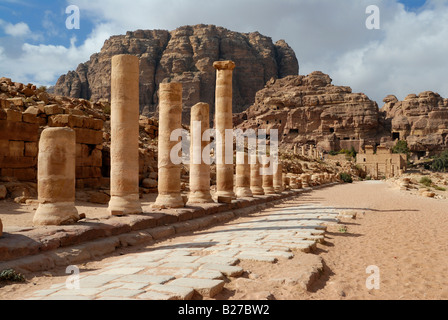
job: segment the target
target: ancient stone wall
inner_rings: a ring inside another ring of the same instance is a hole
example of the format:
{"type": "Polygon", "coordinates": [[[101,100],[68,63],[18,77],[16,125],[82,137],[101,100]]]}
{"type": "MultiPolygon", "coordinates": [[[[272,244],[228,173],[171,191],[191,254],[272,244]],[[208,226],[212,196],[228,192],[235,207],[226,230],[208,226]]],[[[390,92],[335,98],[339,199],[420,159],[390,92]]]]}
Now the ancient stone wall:
{"type": "MultiPolygon", "coordinates": [[[[36,182],[38,146],[40,135],[43,129],[49,127],[70,127],[76,132],[76,188],[96,188],[100,186],[102,175],[102,164],[103,126],[105,116],[100,112],[95,111],[93,104],[88,101],[80,99],[71,99],[53,96],[31,84],[25,85],[14,82],[7,78],[0,78],[0,178],[5,181],[14,180],[25,182],[36,182]]],[[[104,107],[100,106],[101,112],[104,107]]]]}

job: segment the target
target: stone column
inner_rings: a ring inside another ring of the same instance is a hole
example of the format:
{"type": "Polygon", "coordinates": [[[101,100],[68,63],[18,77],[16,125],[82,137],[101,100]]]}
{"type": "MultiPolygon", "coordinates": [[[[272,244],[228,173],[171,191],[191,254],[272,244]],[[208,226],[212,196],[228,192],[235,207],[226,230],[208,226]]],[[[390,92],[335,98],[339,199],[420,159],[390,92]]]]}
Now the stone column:
{"type": "Polygon", "coordinates": [[[310,187],[309,183],[310,175],[306,174],[302,174],[301,176],[302,184],[303,188],[308,188],[310,187]]]}
{"type": "Polygon", "coordinates": [[[273,179],[273,183],[274,191],[277,193],[281,193],[284,191],[283,176],[283,167],[282,163],[278,163],[277,172],[274,173],[273,179]]]}
{"type": "Polygon", "coordinates": [[[288,176],[284,175],[283,176],[283,182],[286,190],[290,190],[291,189],[290,186],[290,178],[288,176]]]}
{"type": "Polygon", "coordinates": [[[254,195],[262,195],[266,194],[264,192],[262,180],[262,176],[260,174],[260,169],[261,167],[258,156],[251,156],[251,164],[250,187],[253,194],[254,195]]]}
{"type": "Polygon", "coordinates": [[[203,155],[204,149],[209,145],[210,141],[202,141],[204,134],[209,128],[209,105],[205,103],[199,103],[191,108],[190,139],[191,137],[190,160],[190,192],[188,202],[191,203],[212,203],[213,201],[210,191],[210,165],[204,162],[203,155]]]}
{"type": "Polygon", "coordinates": [[[301,148],[302,156],[306,156],[306,147],[304,144],[301,148]]]}
{"type": "Polygon", "coordinates": [[[244,152],[238,152],[236,156],[237,161],[236,168],[236,195],[238,198],[253,197],[253,195],[250,187],[251,183],[251,166],[249,160],[248,153],[244,152]]]}
{"type": "Polygon", "coordinates": [[[267,157],[264,157],[262,165],[262,173],[263,171],[262,180],[263,188],[265,195],[275,194],[275,191],[273,185],[273,168],[270,168],[271,165],[267,157]]]}
{"type": "Polygon", "coordinates": [[[298,149],[297,145],[294,145],[294,152],[293,150],[294,155],[297,155],[298,153],[298,149]]]}
{"type": "MultiPolygon", "coordinates": [[[[217,157],[216,162],[216,182],[217,186],[216,197],[235,197],[234,189],[234,163],[226,164],[226,130],[233,129],[232,108],[232,100],[233,92],[232,83],[233,70],[235,66],[234,62],[230,61],[216,61],[213,65],[217,71],[216,80],[215,107],[215,123],[217,134],[220,134],[221,139],[216,140],[217,157]]],[[[230,158],[233,159],[233,150],[230,158]]],[[[232,140],[232,150],[233,148],[233,138],[232,140]]]]}
{"type": "Polygon", "coordinates": [[[110,186],[111,198],[109,204],[108,210],[111,215],[116,215],[137,214],[142,212],[139,197],[139,81],[139,61],[138,57],[130,55],[117,55],[112,58],[111,82],[111,165],[110,186]]]}
{"type": "MultiPolygon", "coordinates": [[[[181,123],[182,121],[182,83],[161,83],[159,90],[159,127],[158,150],[158,197],[152,207],[157,208],[167,209],[174,208],[180,208],[185,206],[181,193],[181,164],[174,164],[171,158],[171,152],[175,146],[180,142],[178,141],[171,141],[170,137],[174,130],[182,129],[181,123]]],[[[177,155],[181,158],[181,153],[177,155]]]]}
{"type": "Polygon", "coordinates": [[[302,182],[301,178],[298,177],[296,182],[297,184],[297,189],[302,189],[303,188],[302,183],[302,182]]]}
{"type": "Polygon", "coordinates": [[[38,167],[38,172],[37,176],[38,184],[38,196],[39,206],[34,216],[33,225],[59,225],[77,222],[79,218],[78,212],[75,206],[75,186],[76,136],[75,131],[69,128],[47,128],[42,132],[39,144],[38,167]]]}
{"type": "Polygon", "coordinates": [[[308,155],[311,159],[313,157],[314,149],[314,148],[311,144],[310,146],[308,155]]]}
{"type": "Polygon", "coordinates": [[[297,177],[294,175],[295,176],[290,176],[290,185],[292,190],[294,190],[298,189],[297,181],[297,177]]]}

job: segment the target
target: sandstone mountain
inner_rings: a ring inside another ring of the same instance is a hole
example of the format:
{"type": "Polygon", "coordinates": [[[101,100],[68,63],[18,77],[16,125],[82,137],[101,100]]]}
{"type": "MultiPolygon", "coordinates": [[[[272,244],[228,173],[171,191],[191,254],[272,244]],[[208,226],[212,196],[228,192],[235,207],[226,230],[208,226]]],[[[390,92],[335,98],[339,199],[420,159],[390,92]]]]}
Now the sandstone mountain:
{"type": "Polygon", "coordinates": [[[348,149],[353,146],[358,150],[365,144],[378,144],[383,130],[383,124],[381,120],[377,103],[371,100],[364,93],[352,93],[351,88],[343,86],[334,86],[329,76],[317,71],[305,76],[289,76],[283,79],[272,79],[265,88],[257,93],[254,104],[247,110],[240,114],[234,116],[234,122],[240,129],[279,129],[279,139],[284,143],[297,145],[312,144],[328,151],[333,150],[348,149]]]}
{"type": "Polygon", "coordinates": [[[406,140],[411,151],[421,156],[425,155],[427,151],[432,154],[440,152],[448,148],[448,99],[444,99],[439,94],[429,91],[418,94],[410,94],[403,101],[399,101],[396,96],[390,95],[383,100],[385,104],[380,110],[389,125],[393,139],[402,139],[406,140]]]}
{"type": "Polygon", "coordinates": [[[118,36],[113,36],[105,42],[101,52],[92,55],[89,61],[80,64],[76,71],[71,71],[59,78],[54,88],[54,94],[97,101],[102,98],[110,99],[110,81],[111,57],[118,54],[132,54],[140,57],[140,102],[141,114],[152,115],[157,111],[158,99],[157,95],[159,84],[164,81],[178,81],[183,83],[184,112],[183,117],[184,124],[189,122],[189,109],[198,102],[210,103],[212,115],[214,111],[214,102],[216,73],[213,67],[213,62],[219,60],[233,60],[237,66],[234,72],[234,102],[233,111],[237,113],[243,111],[253,103],[256,92],[263,88],[268,80],[298,74],[299,66],[294,52],[283,39],[274,44],[272,39],[257,32],[251,33],[239,33],[212,25],[183,26],[171,32],[164,30],[139,30],[118,36]]]}

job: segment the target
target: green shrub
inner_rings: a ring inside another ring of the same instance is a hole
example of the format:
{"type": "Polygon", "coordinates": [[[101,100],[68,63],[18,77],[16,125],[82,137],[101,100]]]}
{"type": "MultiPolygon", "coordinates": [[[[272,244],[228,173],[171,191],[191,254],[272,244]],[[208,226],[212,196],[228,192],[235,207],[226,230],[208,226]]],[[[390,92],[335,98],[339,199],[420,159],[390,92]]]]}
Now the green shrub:
{"type": "Polygon", "coordinates": [[[440,172],[446,172],[448,169],[448,150],[445,151],[440,154],[440,155],[435,158],[430,168],[435,171],[440,172]]]}
{"type": "Polygon", "coordinates": [[[0,273],[0,281],[4,281],[21,282],[25,282],[25,280],[24,276],[12,269],[8,269],[1,272],[0,273]]]}
{"type": "Polygon", "coordinates": [[[433,183],[431,179],[430,178],[425,176],[426,177],[422,177],[420,180],[420,183],[428,187],[431,187],[433,183]]]}
{"type": "Polygon", "coordinates": [[[350,174],[346,173],[341,173],[340,176],[340,178],[343,182],[348,183],[353,183],[353,180],[350,174]]]}
{"type": "Polygon", "coordinates": [[[399,140],[396,145],[392,148],[392,152],[397,154],[399,153],[409,155],[410,151],[406,140],[399,140]]]}

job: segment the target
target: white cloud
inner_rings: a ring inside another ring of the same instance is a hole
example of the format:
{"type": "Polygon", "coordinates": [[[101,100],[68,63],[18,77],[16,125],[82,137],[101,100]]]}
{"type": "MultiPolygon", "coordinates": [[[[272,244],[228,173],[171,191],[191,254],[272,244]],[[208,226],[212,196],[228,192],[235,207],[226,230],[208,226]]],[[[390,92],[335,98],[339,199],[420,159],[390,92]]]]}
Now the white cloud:
{"type": "Polygon", "coordinates": [[[367,43],[361,48],[344,53],[336,61],[334,67],[330,68],[331,76],[339,82],[350,83],[355,90],[364,92],[381,105],[384,97],[389,94],[394,94],[400,99],[411,93],[419,93],[423,91],[434,91],[448,98],[448,88],[444,80],[448,71],[448,62],[447,58],[448,46],[448,23],[448,5],[441,5],[439,1],[435,6],[430,6],[424,11],[418,13],[408,12],[401,10],[391,19],[383,24],[385,38],[380,41],[367,43]]]}
{"type": "Polygon", "coordinates": [[[21,54],[14,57],[8,57],[0,55],[0,61],[4,61],[8,60],[9,63],[2,64],[2,76],[6,76],[11,78],[15,81],[27,83],[29,82],[38,85],[54,85],[59,76],[66,73],[70,70],[75,70],[79,64],[88,60],[92,54],[100,50],[104,42],[110,35],[110,31],[115,31],[109,25],[105,24],[98,25],[85,42],[77,46],[76,37],[71,38],[71,44],[68,48],[61,45],[36,45],[24,43],[21,48],[21,54]]]}
{"type": "Polygon", "coordinates": [[[15,37],[22,37],[31,34],[31,30],[27,24],[23,22],[20,22],[16,24],[6,23],[4,26],[4,32],[8,35],[15,37]]]}

